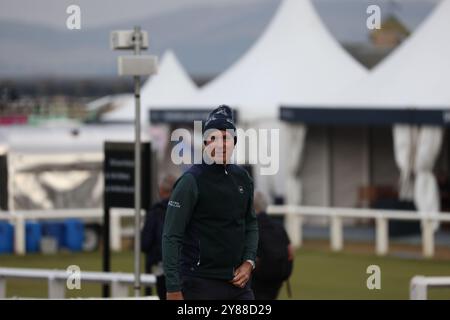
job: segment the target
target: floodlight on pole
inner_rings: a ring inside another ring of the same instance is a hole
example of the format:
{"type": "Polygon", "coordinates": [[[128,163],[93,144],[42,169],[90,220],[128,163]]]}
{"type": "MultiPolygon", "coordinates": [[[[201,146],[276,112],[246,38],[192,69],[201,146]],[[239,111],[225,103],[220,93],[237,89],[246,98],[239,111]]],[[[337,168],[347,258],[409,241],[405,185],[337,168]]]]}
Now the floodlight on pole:
{"type": "Polygon", "coordinates": [[[134,291],[136,297],[140,296],[141,283],[140,278],[140,254],[141,248],[140,244],[141,206],[141,151],[140,104],[141,76],[147,75],[151,75],[157,72],[157,58],[154,56],[144,56],[140,54],[142,49],[148,49],[148,36],[147,32],[141,30],[138,25],[132,30],[113,31],[110,38],[112,50],[134,50],[134,56],[120,56],[118,59],[118,72],[120,76],[133,76],[134,82],[135,112],[135,138],[134,183],[135,222],[134,253],[134,272],[135,276],[134,291]]]}

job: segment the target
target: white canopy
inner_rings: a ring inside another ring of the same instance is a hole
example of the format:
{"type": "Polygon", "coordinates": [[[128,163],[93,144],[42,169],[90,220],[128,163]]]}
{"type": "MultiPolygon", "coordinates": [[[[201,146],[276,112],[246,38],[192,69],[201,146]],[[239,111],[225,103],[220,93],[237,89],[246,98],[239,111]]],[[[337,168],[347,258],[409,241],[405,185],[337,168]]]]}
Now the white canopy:
{"type": "Polygon", "coordinates": [[[387,107],[427,109],[450,109],[450,37],[448,33],[450,29],[450,0],[441,0],[434,10],[414,33],[396,50],[376,67],[366,79],[350,89],[337,100],[342,100],[339,104],[345,103],[349,106],[386,108],[387,107]]]}
{"type": "MultiPolygon", "coordinates": [[[[148,116],[150,108],[155,107],[177,107],[185,105],[185,98],[192,95],[198,90],[195,84],[183,68],[172,51],[167,51],[163,56],[157,74],[150,77],[143,86],[141,90],[141,119],[143,123],[148,123],[148,116]]],[[[103,120],[107,121],[133,122],[134,118],[135,103],[133,95],[122,108],[104,115],[103,120]]]]}
{"type": "MultiPolygon", "coordinates": [[[[98,153],[102,154],[105,141],[134,142],[134,128],[131,124],[117,125],[94,125],[64,124],[62,125],[45,125],[37,127],[29,126],[15,126],[0,128],[0,144],[6,146],[11,153],[30,154],[79,154],[98,153]]],[[[148,134],[144,131],[141,136],[142,140],[149,140],[148,134]]]]}
{"type": "MultiPolygon", "coordinates": [[[[350,84],[364,77],[367,71],[352,58],[337,42],[322,23],[310,0],[284,0],[266,30],[246,54],[225,72],[203,88],[187,102],[189,105],[212,106],[227,104],[237,109],[240,126],[256,129],[280,129],[279,133],[280,143],[270,144],[269,153],[273,155],[279,154],[279,171],[274,175],[261,176],[261,156],[258,156],[258,163],[254,168],[257,188],[262,191],[275,197],[286,195],[288,203],[301,203],[301,186],[298,174],[302,156],[305,128],[297,125],[285,127],[279,120],[279,107],[288,102],[298,105],[319,102],[325,97],[341,90],[350,84]],[[286,165],[288,158],[291,165],[286,165]]],[[[258,148],[264,147],[260,142],[251,144],[248,149],[250,155],[260,154],[258,148]]],[[[238,137],[237,151],[245,155],[245,146],[241,145],[244,137],[238,137]]],[[[238,154],[238,162],[243,162],[238,154]]],[[[295,223],[287,223],[295,228],[295,223]]]]}
{"type": "Polygon", "coordinates": [[[428,214],[439,211],[440,206],[438,186],[432,171],[441,148],[443,137],[443,131],[440,126],[444,123],[448,123],[447,115],[450,108],[450,44],[448,32],[450,28],[450,0],[442,0],[417,30],[404,43],[382,62],[362,81],[351,87],[344,93],[338,96],[331,97],[327,107],[341,107],[363,109],[382,109],[403,110],[394,114],[379,110],[371,115],[377,118],[385,120],[393,115],[392,122],[401,122],[422,124],[421,127],[395,124],[393,131],[395,159],[401,173],[400,186],[400,197],[404,199],[414,199],[416,205],[421,214],[428,214]],[[438,124],[433,126],[428,124],[438,124]]]}
{"type": "Polygon", "coordinates": [[[191,105],[200,104],[213,105],[228,104],[239,109],[239,119],[246,121],[261,119],[277,119],[279,106],[285,102],[300,104],[320,101],[322,97],[339,91],[349,84],[358,80],[366,74],[366,70],[354,60],[350,56],[336,41],[324,26],[309,0],[283,0],[276,14],[264,33],[248,52],[228,70],[202,89],[199,94],[194,96],[191,105]]]}

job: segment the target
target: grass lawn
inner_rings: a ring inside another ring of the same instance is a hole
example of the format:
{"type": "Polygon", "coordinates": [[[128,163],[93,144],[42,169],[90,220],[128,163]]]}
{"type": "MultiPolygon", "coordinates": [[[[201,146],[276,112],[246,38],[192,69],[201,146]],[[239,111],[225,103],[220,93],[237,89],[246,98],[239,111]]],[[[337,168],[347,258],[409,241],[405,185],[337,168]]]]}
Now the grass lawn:
{"type": "MultiPolygon", "coordinates": [[[[378,257],[372,254],[343,252],[339,253],[332,253],[327,250],[308,247],[297,250],[294,273],[290,281],[293,295],[292,299],[409,299],[409,281],[415,275],[438,276],[450,276],[450,261],[435,259],[431,260],[417,259],[408,259],[390,256],[386,257],[378,257]],[[381,269],[381,290],[369,290],[366,286],[366,281],[369,276],[366,272],[368,265],[378,265],[381,269]]],[[[30,254],[22,257],[10,255],[0,255],[0,267],[45,268],[65,269],[71,264],[79,265],[82,271],[101,271],[101,253],[62,253],[55,255],[30,254]]],[[[47,297],[47,285],[45,281],[17,280],[7,280],[7,297],[47,297]]],[[[133,272],[133,253],[128,251],[112,254],[112,271],[133,272]]],[[[82,284],[81,290],[67,290],[66,297],[99,297],[101,293],[101,286],[94,284],[82,284]]],[[[450,289],[430,289],[429,294],[429,299],[450,299],[450,289]]],[[[279,298],[288,300],[286,286],[282,287],[279,298]]]]}

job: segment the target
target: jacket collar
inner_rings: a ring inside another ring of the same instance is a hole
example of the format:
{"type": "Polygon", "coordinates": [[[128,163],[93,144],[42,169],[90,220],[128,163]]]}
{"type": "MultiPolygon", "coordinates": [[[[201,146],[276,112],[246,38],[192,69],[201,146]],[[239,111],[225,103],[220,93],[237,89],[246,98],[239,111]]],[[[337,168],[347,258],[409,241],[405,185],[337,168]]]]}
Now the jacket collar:
{"type": "MultiPolygon", "coordinates": [[[[227,173],[229,172],[231,168],[231,164],[223,164],[211,163],[211,161],[206,162],[204,158],[202,158],[202,167],[206,170],[210,172],[219,173],[227,173]]],[[[208,157],[206,154],[205,157],[208,157]]]]}

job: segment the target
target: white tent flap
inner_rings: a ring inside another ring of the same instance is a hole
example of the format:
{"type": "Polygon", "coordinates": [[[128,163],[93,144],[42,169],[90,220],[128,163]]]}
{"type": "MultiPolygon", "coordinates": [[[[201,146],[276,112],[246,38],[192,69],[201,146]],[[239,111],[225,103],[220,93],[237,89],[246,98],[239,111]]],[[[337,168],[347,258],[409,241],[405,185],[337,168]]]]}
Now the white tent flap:
{"type": "Polygon", "coordinates": [[[415,128],[407,125],[396,125],[393,127],[394,149],[394,154],[396,163],[399,168],[400,172],[399,191],[399,198],[405,200],[413,200],[414,195],[413,192],[413,184],[411,180],[411,176],[413,168],[412,165],[413,158],[412,155],[413,150],[415,133],[414,132],[415,128]]]}
{"type": "Polygon", "coordinates": [[[415,163],[415,170],[416,176],[414,192],[415,196],[415,203],[417,208],[422,215],[430,214],[440,211],[440,203],[439,190],[436,179],[434,176],[432,171],[441,148],[443,136],[443,132],[442,128],[433,126],[425,126],[420,129],[417,141],[417,147],[415,163]]]}

